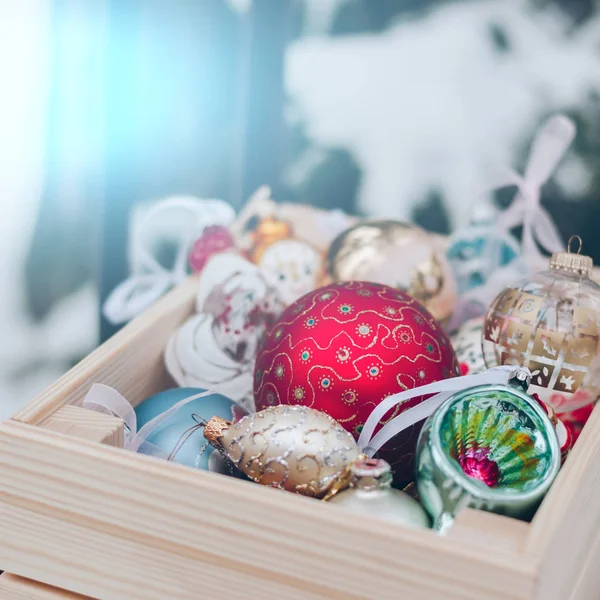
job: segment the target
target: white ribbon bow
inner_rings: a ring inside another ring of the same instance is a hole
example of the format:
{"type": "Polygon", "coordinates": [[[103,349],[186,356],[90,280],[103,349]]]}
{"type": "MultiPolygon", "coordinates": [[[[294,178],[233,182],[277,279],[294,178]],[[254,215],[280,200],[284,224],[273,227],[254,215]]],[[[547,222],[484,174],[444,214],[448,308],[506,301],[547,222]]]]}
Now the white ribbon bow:
{"type": "MultiPolygon", "coordinates": [[[[556,115],[544,123],[535,136],[524,177],[510,168],[500,169],[494,174],[491,186],[492,190],[514,185],[518,187],[518,194],[510,206],[496,218],[496,225],[501,231],[506,232],[506,243],[510,243],[509,230],[519,225],[523,226],[521,246],[521,256],[506,265],[499,265],[498,257],[485,257],[493,266],[494,270],[484,284],[462,294],[457,303],[448,327],[450,331],[457,329],[461,324],[470,318],[484,314],[493,299],[507,286],[514,283],[527,274],[544,268],[548,263],[538,248],[538,244],[548,252],[563,252],[565,248],[557,229],[549,213],[540,203],[541,188],[549,179],[575,136],[575,127],[574,122],[562,115],[556,115]]],[[[488,244],[488,249],[491,253],[501,247],[494,248],[493,244],[488,244]]],[[[472,265],[465,267],[471,269],[472,265]]]]}
{"type": "Polygon", "coordinates": [[[548,181],[575,137],[576,128],[572,120],[563,115],[555,115],[545,122],[537,133],[533,143],[524,176],[509,168],[500,171],[493,182],[494,188],[516,185],[519,191],[514,201],[498,218],[497,225],[507,230],[519,225],[523,225],[522,240],[522,253],[529,267],[535,271],[546,262],[538,248],[537,243],[548,252],[562,252],[565,248],[557,229],[548,212],[540,203],[541,187],[548,181]]]}
{"type": "MultiPolygon", "coordinates": [[[[482,373],[447,379],[419,387],[389,396],[379,403],[369,416],[364,425],[358,440],[358,445],[364,453],[371,457],[392,438],[407,428],[430,416],[446,400],[452,395],[458,392],[469,388],[486,384],[507,384],[517,367],[511,365],[504,365],[489,369],[482,373]],[[378,433],[374,433],[377,426],[386,414],[397,405],[416,397],[435,393],[435,395],[405,411],[384,425],[378,433]]],[[[528,371],[522,367],[517,368],[528,371]]]]}
{"type": "Polygon", "coordinates": [[[140,225],[138,235],[134,236],[131,252],[134,263],[131,276],[115,288],[104,303],[103,313],[107,320],[113,324],[122,324],[141,313],[170,289],[184,280],[188,274],[187,268],[188,256],[193,242],[201,236],[206,227],[218,225],[230,227],[235,218],[235,211],[229,204],[221,200],[182,196],[168,198],[155,204],[144,217],[140,225]],[[147,238],[153,229],[158,229],[174,217],[177,213],[181,213],[177,221],[177,254],[171,269],[162,266],[153,254],[152,246],[147,238]]]}

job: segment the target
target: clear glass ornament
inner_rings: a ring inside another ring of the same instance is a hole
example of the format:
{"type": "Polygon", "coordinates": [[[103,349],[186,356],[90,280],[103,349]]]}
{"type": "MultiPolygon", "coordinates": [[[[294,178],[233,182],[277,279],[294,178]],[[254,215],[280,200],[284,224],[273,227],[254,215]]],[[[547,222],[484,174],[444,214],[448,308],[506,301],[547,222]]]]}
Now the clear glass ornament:
{"type": "Polygon", "coordinates": [[[391,487],[392,479],[392,474],[390,466],[386,461],[379,459],[368,459],[360,460],[351,467],[351,479],[349,488],[334,495],[328,502],[345,507],[355,513],[360,515],[375,516],[390,521],[413,527],[430,527],[430,521],[428,515],[418,502],[407,494],[391,487]]]}
{"type": "Polygon", "coordinates": [[[482,336],[482,349],[487,368],[499,365],[521,365],[529,368],[532,374],[530,392],[535,393],[558,413],[568,412],[596,401],[600,395],[600,286],[590,279],[593,264],[591,258],[581,255],[581,239],[574,235],[569,242],[569,252],[552,254],[549,270],[539,272],[505,289],[493,302],[485,318],[482,336]],[[573,253],[570,249],[573,238],[579,240],[579,252],[573,253]]]}

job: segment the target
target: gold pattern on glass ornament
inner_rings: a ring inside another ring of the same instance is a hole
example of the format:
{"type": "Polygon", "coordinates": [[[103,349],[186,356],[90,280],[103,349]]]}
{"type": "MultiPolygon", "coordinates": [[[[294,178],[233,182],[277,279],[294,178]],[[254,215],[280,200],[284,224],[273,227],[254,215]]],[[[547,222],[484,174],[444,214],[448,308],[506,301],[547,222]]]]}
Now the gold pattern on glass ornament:
{"type": "Polygon", "coordinates": [[[533,326],[514,321],[509,321],[506,331],[503,337],[503,345],[509,348],[521,352],[525,352],[532,334],[533,326]]]}
{"type": "Polygon", "coordinates": [[[487,320],[486,318],[484,332],[485,339],[495,343],[499,343],[501,334],[504,324],[504,318],[499,315],[493,312],[487,320]]]}
{"type": "Polygon", "coordinates": [[[562,368],[559,373],[553,389],[563,392],[573,393],[579,389],[587,372],[585,371],[576,371],[566,368],[562,368]]]}
{"type": "Polygon", "coordinates": [[[531,372],[531,380],[532,384],[545,388],[549,387],[555,368],[553,365],[533,360],[530,360],[528,367],[531,372]]]}
{"type": "Polygon", "coordinates": [[[500,359],[498,360],[498,364],[503,365],[519,366],[523,366],[524,362],[520,354],[514,353],[501,347],[499,348],[503,350],[500,355],[500,359]]]}
{"type": "Polygon", "coordinates": [[[542,305],[543,298],[527,293],[521,292],[516,304],[511,314],[512,316],[524,321],[535,321],[538,315],[538,313],[542,305]]]}
{"type": "Polygon", "coordinates": [[[564,333],[554,331],[538,327],[534,341],[533,354],[536,357],[541,357],[553,360],[557,360],[561,351],[561,347],[565,337],[564,333]]]}
{"type": "Polygon", "coordinates": [[[596,352],[598,338],[589,336],[570,336],[564,362],[585,367],[589,366],[596,352]]]}
{"type": "Polygon", "coordinates": [[[482,341],[485,362],[489,368],[497,364],[522,364],[532,371],[532,386],[536,386],[542,399],[561,412],[575,409],[588,403],[585,397],[591,398],[600,383],[600,312],[598,302],[599,288],[587,277],[591,264],[591,259],[570,253],[559,253],[551,258],[549,272],[541,272],[503,291],[496,299],[484,322],[482,341]]]}
{"type": "Polygon", "coordinates": [[[507,314],[513,306],[518,298],[520,294],[518,290],[512,288],[508,288],[499,296],[494,306],[494,312],[497,312],[507,314]]]}
{"type": "Polygon", "coordinates": [[[574,324],[579,333],[583,333],[595,336],[598,334],[598,320],[599,316],[595,311],[588,308],[577,306],[574,309],[574,324]]]}

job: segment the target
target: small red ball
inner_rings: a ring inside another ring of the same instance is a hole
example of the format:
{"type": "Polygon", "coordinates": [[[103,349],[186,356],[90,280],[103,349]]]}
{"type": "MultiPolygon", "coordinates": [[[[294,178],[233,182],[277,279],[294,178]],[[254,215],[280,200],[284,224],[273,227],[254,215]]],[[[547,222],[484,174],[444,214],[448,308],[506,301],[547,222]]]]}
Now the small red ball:
{"type": "Polygon", "coordinates": [[[193,272],[198,272],[202,270],[206,264],[209,258],[218,253],[229,249],[234,246],[234,240],[228,228],[221,226],[210,226],[205,229],[201,237],[196,240],[192,246],[188,259],[191,268],[193,272]]]}
{"type": "MultiPolygon", "coordinates": [[[[376,405],[389,395],[457,375],[460,371],[449,339],[436,321],[422,305],[407,294],[385,285],[363,282],[340,282],[323,287],[304,296],[288,307],[266,335],[257,354],[254,378],[254,393],[257,411],[276,404],[303,405],[328,413],[357,438],[366,420],[376,405]]],[[[413,458],[420,424],[404,431],[385,446],[381,455],[392,464],[397,484],[412,480],[413,458]]],[[[390,411],[378,428],[388,420],[422,401],[425,397],[417,397],[390,411]]]]}

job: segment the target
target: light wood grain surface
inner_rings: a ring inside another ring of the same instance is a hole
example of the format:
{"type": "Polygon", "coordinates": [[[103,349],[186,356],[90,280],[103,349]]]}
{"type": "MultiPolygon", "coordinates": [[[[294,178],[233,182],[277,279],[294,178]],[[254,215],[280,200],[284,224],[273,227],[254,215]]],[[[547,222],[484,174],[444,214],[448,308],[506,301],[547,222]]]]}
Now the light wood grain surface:
{"type": "Polygon", "coordinates": [[[40,427],[94,442],[101,443],[117,447],[124,447],[124,424],[122,420],[110,415],[101,413],[76,406],[67,405],[60,408],[43,421],[40,427]]]}
{"type": "Polygon", "coordinates": [[[89,598],[64,590],[42,584],[38,582],[23,578],[7,573],[3,573],[0,577],[0,600],[90,600],[89,598]]]}
{"type": "MultiPolygon", "coordinates": [[[[578,577],[593,549],[600,527],[600,404],[597,404],[581,435],[531,524],[527,545],[528,550],[539,555],[541,562],[539,600],[565,600],[572,593],[578,577]]],[[[589,600],[600,600],[600,588],[597,597],[589,600]]]]}
{"type": "Polygon", "coordinates": [[[498,551],[503,551],[515,555],[525,552],[526,543],[529,530],[529,526],[526,522],[474,509],[467,508],[458,514],[453,525],[446,534],[447,538],[458,545],[468,545],[474,548],[479,547],[484,551],[491,547],[498,551]]]}
{"type": "Polygon", "coordinates": [[[491,546],[486,549],[440,537],[430,530],[411,530],[375,519],[356,519],[338,507],[212,473],[198,471],[137,454],[76,439],[16,422],[0,423],[1,458],[0,487],[3,538],[1,562],[10,571],[88,595],[115,598],[195,598],[199,585],[206,597],[317,598],[430,600],[443,597],[448,600],[529,600],[534,596],[535,558],[491,546]]]}
{"type": "Polygon", "coordinates": [[[598,600],[600,597],[600,530],[597,535],[596,541],[591,552],[588,557],[583,571],[580,576],[573,593],[569,600],[598,600]]]}

